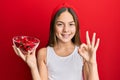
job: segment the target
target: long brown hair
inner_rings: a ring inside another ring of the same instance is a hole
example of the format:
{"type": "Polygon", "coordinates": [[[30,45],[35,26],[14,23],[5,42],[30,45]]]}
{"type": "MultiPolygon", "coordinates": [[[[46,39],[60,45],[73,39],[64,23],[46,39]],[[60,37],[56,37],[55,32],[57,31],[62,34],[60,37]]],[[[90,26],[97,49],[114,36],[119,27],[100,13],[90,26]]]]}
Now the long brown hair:
{"type": "Polygon", "coordinates": [[[47,46],[51,46],[52,47],[57,43],[57,39],[55,33],[55,22],[60,15],[62,13],[66,11],[66,10],[72,15],[75,22],[76,28],[76,32],[73,38],[72,37],[72,41],[74,44],[79,46],[81,43],[79,29],[79,24],[78,17],[75,12],[72,8],[64,7],[60,9],[59,9],[56,13],[51,19],[50,26],[49,39],[47,46]]]}

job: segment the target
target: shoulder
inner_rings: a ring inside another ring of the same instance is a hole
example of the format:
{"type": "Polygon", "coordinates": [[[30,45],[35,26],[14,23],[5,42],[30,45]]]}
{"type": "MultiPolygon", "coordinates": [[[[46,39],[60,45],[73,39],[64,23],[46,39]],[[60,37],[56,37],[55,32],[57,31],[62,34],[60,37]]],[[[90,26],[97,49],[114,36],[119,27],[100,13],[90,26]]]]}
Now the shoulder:
{"type": "Polygon", "coordinates": [[[47,51],[47,50],[46,46],[45,48],[42,48],[38,50],[38,55],[45,55],[47,51]]]}
{"type": "Polygon", "coordinates": [[[47,49],[46,47],[44,48],[42,48],[38,50],[37,56],[38,62],[41,61],[45,61],[46,63],[46,59],[47,49]]]}

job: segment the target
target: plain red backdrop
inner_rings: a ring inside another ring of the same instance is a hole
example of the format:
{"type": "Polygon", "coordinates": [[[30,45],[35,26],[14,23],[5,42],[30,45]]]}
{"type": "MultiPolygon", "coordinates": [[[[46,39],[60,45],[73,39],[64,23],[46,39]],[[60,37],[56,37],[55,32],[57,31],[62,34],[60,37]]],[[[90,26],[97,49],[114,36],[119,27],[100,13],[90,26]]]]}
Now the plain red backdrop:
{"type": "MultiPolygon", "coordinates": [[[[49,24],[52,11],[57,5],[63,2],[63,0],[35,0],[1,0],[0,3],[0,80],[32,80],[31,73],[30,75],[30,70],[26,64],[15,54],[12,48],[12,37],[18,35],[25,35],[34,36],[40,39],[41,42],[38,48],[45,47],[46,44],[48,40],[49,34],[49,24]]],[[[68,0],[68,3],[73,5],[74,6],[75,6],[79,13],[80,23],[80,34],[83,42],[85,42],[85,31],[89,31],[90,32],[90,36],[92,36],[92,33],[95,32],[97,33],[97,37],[100,37],[101,40],[99,48],[97,52],[97,58],[100,80],[119,80],[120,74],[120,66],[119,62],[120,60],[119,55],[120,57],[119,51],[120,41],[119,34],[120,28],[119,30],[120,22],[120,11],[119,0],[68,0]]]]}

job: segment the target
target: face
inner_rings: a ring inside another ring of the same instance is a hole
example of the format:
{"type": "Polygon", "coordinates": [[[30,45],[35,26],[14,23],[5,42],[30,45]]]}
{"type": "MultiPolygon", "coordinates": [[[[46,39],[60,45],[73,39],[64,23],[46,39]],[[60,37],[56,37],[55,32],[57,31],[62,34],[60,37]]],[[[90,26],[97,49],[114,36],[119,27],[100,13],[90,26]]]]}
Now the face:
{"type": "Polygon", "coordinates": [[[67,11],[66,11],[62,13],[61,13],[59,17],[57,19],[55,23],[55,33],[58,39],[58,41],[66,42],[70,42],[71,40],[74,36],[76,31],[75,23],[72,15],[67,11]]]}

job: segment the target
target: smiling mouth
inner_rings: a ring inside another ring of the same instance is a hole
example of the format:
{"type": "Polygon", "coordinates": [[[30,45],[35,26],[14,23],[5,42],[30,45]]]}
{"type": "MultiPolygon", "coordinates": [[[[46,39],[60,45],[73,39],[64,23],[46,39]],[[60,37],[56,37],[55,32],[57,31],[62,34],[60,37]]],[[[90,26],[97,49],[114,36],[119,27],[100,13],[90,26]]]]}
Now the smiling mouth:
{"type": "Polygon", "coordinates": [[[62,37],[65,38],[69,38],[70,34],[62,34],[62,37]]]}

